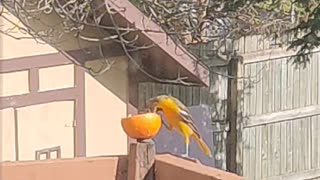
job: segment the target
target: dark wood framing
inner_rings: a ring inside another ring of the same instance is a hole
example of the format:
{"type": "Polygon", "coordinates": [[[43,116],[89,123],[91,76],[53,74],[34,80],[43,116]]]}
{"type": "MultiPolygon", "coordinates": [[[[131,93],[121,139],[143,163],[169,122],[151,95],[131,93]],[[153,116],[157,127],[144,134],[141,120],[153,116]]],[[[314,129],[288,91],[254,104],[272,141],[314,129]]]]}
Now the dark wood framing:
{"type": "MultiPolygon", "coordinates": [[[[237,115],[238,101],[238,89],[237,85],[238,83],[238,79],[236,78],[229,78],[228,81],[227,100],[228,98],[227,105],[227,122],[229,123],[230,129],[228,132],[227,136],[226,149],[226,155],[227,159],[226,160],[227,170],[230,172],[237,173],[237,164],[236,160],[237,150],[237,121],[238,113],[237,115]]],[[[228,75],[236,77],[238,73],[239,58],[233,58],[229,63],[228,71],[228,75]]]]}
{"type": "MultiPolygon", "coordinates": [[[[64,101],[74,101],[74,115],[75,121],[74,136],[75,140],[74,153],[76,157],[82,157],[86,156],[86,142],[85,115],[85,107],[84,76],[85,70],[81,67],[75,65],[75,72],[74,76],[75,80],[74,87],[47,91],[43,92],[39,92],[39,69],[42,68],[49,67],[72,64],[72,62],[70,61],[60,53],[54,53],[52,54],[41,55],[26,57],[16,58],[8,60],[4,60],[0,61],[0,73],[7,73],[21,71],[29,71],[29,93],[27,94],[8,96],[4,97],[0,97],[0,109],[13,108],[16,112],[16,108],[18,108],[45,103],[64,101]]],[[[18,153],[19,149],[16,141],[16,150],[18,153]]],[[[15,126],[17,132],[17,121],[15,126]]],[[[20,158],[16,156],[17,160],[20,158]]]]}

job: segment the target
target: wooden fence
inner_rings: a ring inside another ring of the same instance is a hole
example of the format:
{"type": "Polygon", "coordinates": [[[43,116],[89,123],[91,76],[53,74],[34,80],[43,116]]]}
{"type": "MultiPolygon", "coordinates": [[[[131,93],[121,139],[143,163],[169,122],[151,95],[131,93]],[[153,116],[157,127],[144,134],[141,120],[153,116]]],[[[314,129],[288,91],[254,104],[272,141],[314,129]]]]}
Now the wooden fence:
{"type": "MultiPolygon", "coordinates": [[[[254,36],[244,38],[234,44],[234,48],[244,57],[243,62],[238,62],[237,98],[236,131],[237,135],[236,141],[227,142],[227,131],[230,135],[229,127],[231,119],[227,119],[227,92],[228,86],[227,67],[212,68],[210,88],[189,87],[151,83],[141,83],[139,87],[139,107],[143,107],[145,100],[152,96],[160,94],[170,94],[180,99],[189,106],[203,104],[210,105],[212,112],[212,119],[214,130],[214,157],[217,168],[226,169],[227,159],[227,147],[236,149],[236,160],[232,159],[231,164],[235,164],[238,173],[250,180],[261,179],[273,180],[280,179],[290,179],[294,180],[305,179],[320,179],[320,139],[318,135],[320,131],[320,52],[314,52],[309,63],[305,68],[301,66],[297,68],[289,59],[294,54],[278,48],[277,39],[265,39],[261,36],[254,36]]],[[[206,56],[203,50],[198,52],[200,56],[206,56]]],[[[285,39],[290,37],[281,37],[285,39]]]]}
{"type": "Polygon", "coordinates": [[[242,116],[238,120],[241,125],[238,131],[239,135],[238,143],[239,143],[238,161],[242,164],[238,169],[243,175],[249,179],[310,179],[320,177],[320,139],[318,136],[320,130],[320,52],[315,52],[306,67],[301,66],[297,67],[288,60],[288,56],[266,59],[260,59],[257,56],[253,61],[245,60],[240,69],[239,76],[250,78],[239,81],[239,89],[244,93],[241,95],[238,112],[242,116]]]}

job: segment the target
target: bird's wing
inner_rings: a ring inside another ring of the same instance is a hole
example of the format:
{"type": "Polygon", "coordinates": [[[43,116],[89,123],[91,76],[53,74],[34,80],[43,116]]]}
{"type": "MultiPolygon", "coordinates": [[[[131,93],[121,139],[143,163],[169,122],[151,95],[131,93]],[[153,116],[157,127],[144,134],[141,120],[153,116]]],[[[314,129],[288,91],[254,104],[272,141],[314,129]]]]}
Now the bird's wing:
{"type": "Polygon", "coordinates": [[[194,124],[193,119],[189,110],[188,109],[182,102],[175,98],[172,98],[178,106],[180,110],[179,109],[179,113],[185,123],[188,124],[191,129],[200,137],[199,131],[196,125],[194,124]]]}

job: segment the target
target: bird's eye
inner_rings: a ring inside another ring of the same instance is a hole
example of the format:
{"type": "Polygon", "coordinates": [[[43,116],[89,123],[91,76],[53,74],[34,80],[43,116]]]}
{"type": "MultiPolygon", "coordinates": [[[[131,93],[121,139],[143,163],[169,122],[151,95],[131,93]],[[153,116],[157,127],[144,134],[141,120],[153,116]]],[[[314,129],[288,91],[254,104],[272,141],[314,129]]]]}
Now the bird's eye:
{"type": "Polygon", "coordinates": [[[163,111],[163,109],[158,107],[156,110],[157,111],[163,111]]]}

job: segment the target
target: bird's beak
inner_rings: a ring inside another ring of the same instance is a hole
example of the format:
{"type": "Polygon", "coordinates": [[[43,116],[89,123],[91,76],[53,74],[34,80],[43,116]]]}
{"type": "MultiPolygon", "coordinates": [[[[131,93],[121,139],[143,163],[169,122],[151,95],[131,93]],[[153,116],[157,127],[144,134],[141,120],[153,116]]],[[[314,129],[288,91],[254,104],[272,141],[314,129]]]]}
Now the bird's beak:
{"type": "Polygon", "coordinates": [[[148,100],[146,104],[146,109],[149,109],[149,111],[154,112],[156,107],[158,103],[158,100],[156,98],[152,98],[148,100]]]}

